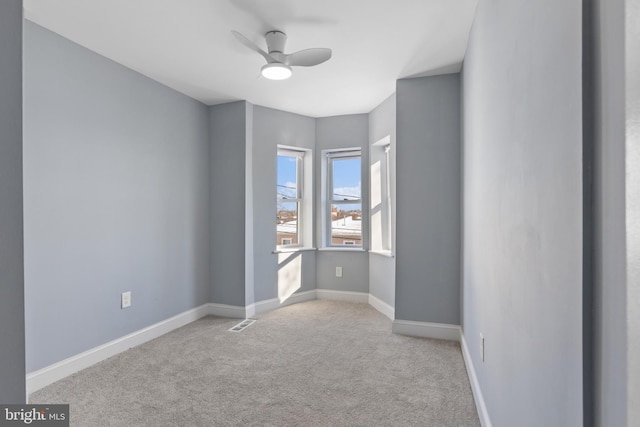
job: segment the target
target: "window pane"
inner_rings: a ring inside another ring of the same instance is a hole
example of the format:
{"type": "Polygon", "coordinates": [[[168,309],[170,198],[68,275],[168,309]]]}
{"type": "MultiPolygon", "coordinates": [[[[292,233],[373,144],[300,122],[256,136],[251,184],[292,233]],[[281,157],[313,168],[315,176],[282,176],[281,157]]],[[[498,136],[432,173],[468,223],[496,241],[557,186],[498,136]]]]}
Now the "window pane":
{"type": "Polygon", "coordinates": [[[297,167],[298,159],[297,157],[278,155],[277,158],[277,191],[278,199],[294,199],[298,197],[297,186],[297,167]]]}
{"type": "Polygon", "coordinates": [[[332,200],[360,200],[361,196],[361,160],[359,156],[355,158],[332,159],[332,200]]]}
{"type": "Polygon", "coordinates": [[[298,202],[277,202],[277,240],[276,245],[280,246],[281,245],[298,244],[298,202]]]}
{"type": "Polygon", "coordinates": [[[353,204],[333,204],[331,210],[331,245],[353,245],[362,246],[362,215],[361,204],[355,203],[353,204]]]}

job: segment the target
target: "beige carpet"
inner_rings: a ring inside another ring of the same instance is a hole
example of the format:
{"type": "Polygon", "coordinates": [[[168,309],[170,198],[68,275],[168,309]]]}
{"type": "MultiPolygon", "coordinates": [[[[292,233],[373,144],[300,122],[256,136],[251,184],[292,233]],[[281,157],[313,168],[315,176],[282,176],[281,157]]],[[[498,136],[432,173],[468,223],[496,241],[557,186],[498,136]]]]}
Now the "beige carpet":
{"type": "Polygon", "coordinates": [[[287,307],[254,317],[259,320],[240,333],[226,331],[239,320],[207,317],[140,346],[120,354],[51,385],[31,395],[30,403],[70,403],[71,425],[80,427],[127,426],[378,426],[464,427],[480,426],[458,343],[398,336],[391,333],[391,322],[368,305],[322,300],[317,300],[287,307]]]}

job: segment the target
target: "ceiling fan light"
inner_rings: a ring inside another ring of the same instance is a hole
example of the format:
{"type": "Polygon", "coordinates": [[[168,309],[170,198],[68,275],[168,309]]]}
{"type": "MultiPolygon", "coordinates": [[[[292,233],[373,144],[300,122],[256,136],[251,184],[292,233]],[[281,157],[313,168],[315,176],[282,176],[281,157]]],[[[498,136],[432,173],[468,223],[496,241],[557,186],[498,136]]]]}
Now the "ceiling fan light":
{"type": "Polygon", "coordinates": [[[279,63],[270,63],[265,65],[261,68],[261,72],[262,76],[268,79],[275,80],[283,80],[288,78],[292,75],[292,71],[290,67],[285,64],[279,63]]]}

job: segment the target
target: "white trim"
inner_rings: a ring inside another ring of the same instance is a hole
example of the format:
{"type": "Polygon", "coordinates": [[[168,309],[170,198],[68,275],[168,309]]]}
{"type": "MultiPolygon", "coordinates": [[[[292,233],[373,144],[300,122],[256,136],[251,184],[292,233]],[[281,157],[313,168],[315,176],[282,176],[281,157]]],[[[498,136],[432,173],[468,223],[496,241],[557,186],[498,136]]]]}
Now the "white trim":
{"type": "Polygon", "coordinates": [[[311,150],[305,148],[285,145],[277,144],[277,155],[279,156],[300,157],[304,157],[304,155],[311,152],[311,150]]]}
{"type": "Polygon", "coordinates": [[[390,135],[386,135],[386,136],[373,143],[372,146],[381,147],[383,148],[390,145],[391,143],[391,137],[390,135]]]}
{"type": "Polygon", "coordinates": [[[247,313],[250,313],[251,305],[245,307],[241,306],[227,305],[226,304],[208,303],[207,306],[208,310],[207,314],[221,317],[232,318],[244,319],[251,316],[247,313]]]}
{"type": "Polygon", "coordinates": [[[395,311],[394,307],[390,306],[385,302],[376,297],[370,293],[368,295],[368,304],[387,317],[391,320],[394,320],[395,316],[395,311]]]}
{"type": "Polygon", "coordinates": [[[346,291],[341,291],[325,289],[316,289],[316,293],[317,299],[336,300],[352,302],[357,303],[369,303],[369,294],[367,293],[346,291]]]}
{"type": "Polygon", "coordinates": [[[482,427],[492,427],[492,425],[487,409],[486,405],[474,367],[472,359],[466,343],[465,337],[463,332],[461,332],[461,346],[463,358],[466,367],[478,414],[482,427]]]}
{"type": "Polygon", "coordinates": [[[286,248],[279,248],[272,251],[272,254],[287,253],[293,253],[309,251],[316,251],[316,248],[310,247],[296,247],[290,248],[292,247],[288,247],[286,248]]]}
{"type": "Polygon", "coordinates": [[[460,326],[456,325],[400,320],[394,320],[392,328],[393,333],[411,336],[445,340],[460,341],[460,337],[461,331],[460,326]]]}
{"type": "Polygon", "coordinates": [[[258,302],[254,304],[255,314],[259,314],[273,310],[285,305],[289,305],[285,303],[287,303],[291,297],[281,305],[279,299],[275,298],[258,302]]]}
{"type": "Polygon", "coordinates": [[[26,375],[26,383],[27,395],[68,376],[117,354],[149,341],[210,314],[209,304],[205,304],[124,336],[65,359],[26,375]]]}
{"type": "Polygon", "coordinates": [[[254,303],[246,306],[244,310],[244,319],[248,319],[255,315],[256,313],[256,304],[254,303]]]}
{"type": "Polygon", "coordinates": [[[325,247],[319,248],[317,250],[321,252],[329,252],[333,251],[338,252],[368,252],[361,246],[351,247],[329,246],[325,247]]]}
{"type": "Polygon", "coordinates": [[[368,252],[371,254],[373,254],[390,258],[394,258],[395,256],[391,251],[385,250],[369,250],[368,252]]]}
{"type": "Polygon", "coordinates": [[[315,289],[310,291],[298,292],[293,294],[288,298],[282,302],[277,298],[261,301],[253,304],[255,310],[255,314],[258,314],[266,312],[282,307],[290,305],[307,301],[316,300],[316,293],[315,289]]]}
{"type": "Polygon", "coordinates": [[[362,147],[356,147],[339,148],[335,149],[330,149],[322,150],[322,155],[329,158],[358,157],[362,155],[362,147]]]}

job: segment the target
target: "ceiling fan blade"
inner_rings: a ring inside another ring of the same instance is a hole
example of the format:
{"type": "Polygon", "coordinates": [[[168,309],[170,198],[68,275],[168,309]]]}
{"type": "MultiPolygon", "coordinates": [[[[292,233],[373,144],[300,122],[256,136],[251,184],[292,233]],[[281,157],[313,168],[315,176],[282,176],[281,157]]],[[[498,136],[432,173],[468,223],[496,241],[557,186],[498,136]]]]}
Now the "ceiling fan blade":
{"type": "Polygon", "coordinates": [[[233,35],[244,45],[250,49],[262,55],[268,63],[274,62],[276,60],[270,56],[267,52],[262,49],[253,42],[240,33],[236,31],[232,30],[233,35]]]}
{"type": "Polygon", "coordinates": [[[331,58],[332,52],[330,48],[310,48],[286,55],[285,64],[292,66],[314,66],[322,63],[331,58]]]}

